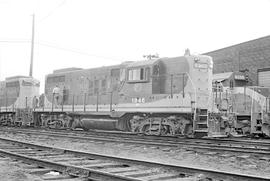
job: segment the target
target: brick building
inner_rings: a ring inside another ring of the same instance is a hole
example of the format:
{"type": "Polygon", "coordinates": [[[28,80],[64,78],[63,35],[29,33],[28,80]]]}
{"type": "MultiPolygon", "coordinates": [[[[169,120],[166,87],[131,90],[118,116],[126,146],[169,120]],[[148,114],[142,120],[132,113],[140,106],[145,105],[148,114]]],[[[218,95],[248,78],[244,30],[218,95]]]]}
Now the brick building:
{"type": "Polygon", "coordinates": [[[249,77],[249,85],[258,85],[268,87],[270,87],[270,36],[266,36],[261,38],[245,42],[239,44],[209,52],[204,54],[213,57],[214,65],[214,74],[218,73],[231,72],[245,72],[249,77]]]}

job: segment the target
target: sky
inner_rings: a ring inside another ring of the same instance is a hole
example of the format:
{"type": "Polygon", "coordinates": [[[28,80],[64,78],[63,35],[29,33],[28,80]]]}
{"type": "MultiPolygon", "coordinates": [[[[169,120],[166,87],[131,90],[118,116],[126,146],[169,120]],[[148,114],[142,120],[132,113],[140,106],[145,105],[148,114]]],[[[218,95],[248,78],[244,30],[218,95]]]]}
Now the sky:
{"type": "Polygon", "coordinates": [[[32,17],[35,13],[34,65],[33,76],[41,81],[41,92],[43,92],[45,76],[57,69],[72,67],[88,68],[118,64],[125,61],[143,60],[143,55],[158,53],[160,57],[167,57],[182,56],[186,48],[190,49],[191,53],[200,54],[254,39],[270,35],[270,25],[269,21],[270,13],[270,0],[22,0],[0,0],[0,80],[4,80],[6,76],[29,75],[31,49],[32,17]]]}

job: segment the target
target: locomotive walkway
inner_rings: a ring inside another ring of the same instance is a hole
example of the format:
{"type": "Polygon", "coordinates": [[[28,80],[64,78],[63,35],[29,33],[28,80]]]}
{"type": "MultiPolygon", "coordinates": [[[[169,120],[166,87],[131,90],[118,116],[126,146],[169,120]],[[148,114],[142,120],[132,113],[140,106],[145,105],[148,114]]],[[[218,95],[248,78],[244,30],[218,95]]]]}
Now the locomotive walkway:
{"type": "Polygon", "coordinates": [[[95,154],[87,152],[65,149],[57,147],[52,147],[18,141],[1,137],[0,140],[0,155],[11,157],[36,166],[36,167],[33,171],[46,173],[52,171],[57,171],[63,174],[52,179],[66,179],[85,178],[93,180],[103,180],[136,181],[148,180],[155,181],[161,180],[163,181],[184,180],[189,179],[194,180],[202,178],[202,177],[208,180],[248,180],[252,181],[263,180],[269,180],[270,177],[256,176],[227,172],[222,172],[217,170],[203,169],[199,168],[165,164],[154,162],[150,162],[139,160],[116,157],[105,155],[95,154]]]}

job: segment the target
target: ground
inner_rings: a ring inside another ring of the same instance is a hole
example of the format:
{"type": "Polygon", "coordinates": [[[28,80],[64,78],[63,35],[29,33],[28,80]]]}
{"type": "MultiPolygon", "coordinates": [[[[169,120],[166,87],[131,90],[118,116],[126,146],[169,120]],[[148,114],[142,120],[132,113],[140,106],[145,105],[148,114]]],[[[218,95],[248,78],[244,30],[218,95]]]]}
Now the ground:
{"type": "Polygon", "coordinates": [[[28,173],[23,166],[25,165],[23,164],[18,162],[10,159],[8,158],[4,158],[0,157],[0,181],[39,181],[43,180],[39,177],[28,173]]]}
{"type": "Polygon", "coordinates": [[[143,160],[180,165],[191,166],[196,167],[213,169],[230,172],[235,172],[239,173],[263,176],[270,176],[270,165],[269,158],[265,158],[257,157],[246,154],[226,153],[207,152],[202,150],[197,150],[195,151],[184,146],[180,146],[179,148],[172,148],[149,146],[144,146],[127,144],[110,142],[99,142],[80,140],[82,141],[71,139],[57,138],[38,136],[34,136],[28,135],[0,133],[0,136],[5,136],[5,137],[19,140],[23,141],[34,142],[45,145],[50,145],[69,149],[73,149],[95,153],[110,155],[143,160]]]}

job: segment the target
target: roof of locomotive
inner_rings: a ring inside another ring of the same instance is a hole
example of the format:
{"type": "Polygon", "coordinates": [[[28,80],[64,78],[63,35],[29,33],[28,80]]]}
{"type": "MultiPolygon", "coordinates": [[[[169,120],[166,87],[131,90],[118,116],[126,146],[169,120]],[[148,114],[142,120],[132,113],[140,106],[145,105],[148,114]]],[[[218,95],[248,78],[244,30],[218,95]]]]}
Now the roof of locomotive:
{"type": "Polygon", "coordinates": [[[115,65],[107,66],[98,67],[85,69],[79,68],[67,68],[55,70],[54,69],[53,73],[46,75],[46,77],[49,76],[57,75],[58,74],[62,75],[65,74],[74,73],[78,73],[91,70],[92,71],[98,70],[99,72],[102,69],[109,69],[120,68],[128,66],[128,65],[133,62],[128,61],[126,62],[124,62],[120,64],[115,65]]]}
{"type": "Polygon", "coordinates": [[[72,67],[68,68],[65,68],[53,70],[53,73],[62,73],[74,71],[80,70],[84,70],[82,68],[72,67]]]}
{"type": "Polygon", "coordinates": [[[186,59],[186,57],[184,56],[180,56],[176,57],[165,57],[153,59],[147,60],[136,61],[128,65],[128,67],[138,67],[143,66],[152,65],[159,61],[170,60],[177,59],[181,58],[179,59],[186,59]]]}
{"type": "Polygon", "coordinates": [[[19,75],[21,76],[14,76],[5,78],[5,80],[4,81],[0,81],[0,87],[1,89],[6,87],[6,84],[10,82],[16,81],[29,82],[34,83],[34,84],[39,86],[40,85],[40,81],[39,80],[34,78],[30,76],[23,76],[19,75]]]}
{"type": "Polygon", "coordinates": [[[155,62],[159,60],[160,59],[153,59],[149,60],[145,60],[137,61],[131,63],[126,67],[138,67],[142,66],[151,65],[155,63],[155,62]]]}
{"type": "MultiPolygon", "coordinates": [[[[176,59],[186,59],[186,56],[180,56],[176,57],[172,57],[168,58],[169,57],[164,57],[160,58],[147,60],[135,61],[127,61],[123,62],[120,64],[115,65],[98,67],[92,68],[88,68],[86,69],[73,67],[69,68],[58,69],[53,71],[53,73],[46,75],[48,76],[52,76],[56,74],[64,74],[82,72],[91,70],[92,71],[104,69],[122,68],[127,67],[127,68],[134,67],[139,67],[143,66],[152,65],[159,61],[169,60],[176,59]]],[[[203,56],[207,57],[209,56],[201,55],[189,55],[192,56],[203,56]]]]}
{"type": "Polygon", "coordinates": [[[25,76],[20,75],[16,76],[6,77],[5,80],[6,81],[17,79],[24,78],[32,78],[29,76],[25,76]]]}
{"type": "Polygon", "coordinates": [[[6,78],[5,81],[2,82],[7,82],[21,80],[30,80],[36,82],[41,82],[39,80],[34,78],[30,76],[24,76],[18,75],[20,76],[16,76],[8,77],[6,78]]]}

